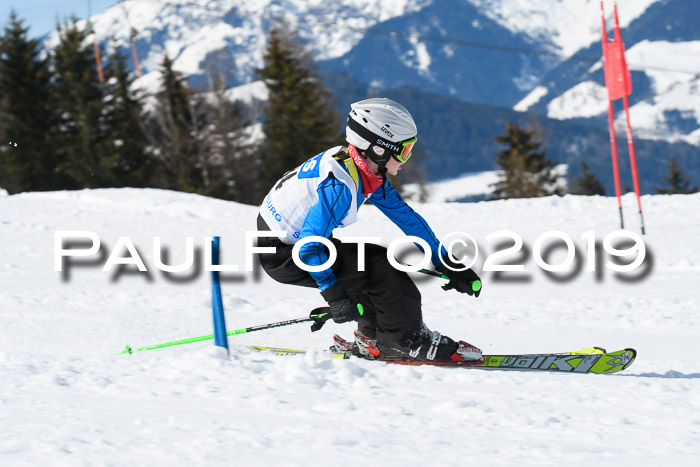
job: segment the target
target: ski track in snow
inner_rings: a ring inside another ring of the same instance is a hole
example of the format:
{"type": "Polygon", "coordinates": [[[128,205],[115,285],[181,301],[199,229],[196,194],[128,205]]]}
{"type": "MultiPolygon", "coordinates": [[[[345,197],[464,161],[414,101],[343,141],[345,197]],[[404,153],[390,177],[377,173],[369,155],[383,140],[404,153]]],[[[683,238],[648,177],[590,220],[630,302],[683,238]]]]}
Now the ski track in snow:
{"type": "MultiPolygon", "coordinates": [[[[484,293],[476,300],[440,290],[437,279],[420,277],[426,324],[452,337],[467,339],[489,353],[563,351],[598,345],[613,350],[633,346],[639,353],[634,365],[619,375],[577,375],[395,366],[357,360],[336,360],[324,352],[292,357],[245,353],[245,345],[258,344],[323,350],[334,332],[350,337],[353,325],[328,325],[313,335],[304,324],[231,337],[232,357],[222,360],[207,342],[112,357],[127,344],[137,347],[211,333],[210,277],[204,273],[181,283],[170,282],[154,268],[152,238],[160,235],[171,265],[184,261],[185,236],[193,236],[199,249],[205,236],[222,235],[223,263],[244,266],[244,231],[253,227],[257,208],[192,195],[158,190],[118,189],[0,195],[0,458],[0,465],[323,465],[371,462],[380,466],[435,465],[564,465],[583,466],[696,465],[700,451],[700,367],[697,363],[700,297],[697,287],[700,259],[698,247],[700,196],[643,196],[647,247],[654,257],[653,270],[644,282],[621,283],[607,270],[599,283],[585,270],[563,284],[543,277],[531,259],[524,264],[532,279],[529,283],[503,283],[484,273],[484,293]],[[54,270],[54,230],[90,230],[97,233],[108,255],[121,235],[131,237],[151,274],[102,272],[100,263],[70,268],[68,280],[54,270]]],[[[470,232],[488,254],[487,233],[505,229],[517,231],[531,248],[536,236],[553,229],[567,232],[580,247],[583,231],[594,230],[600,239],[618,226],[615,198],[568,196],[465,204],[413,204],[441,236],[458,229],[470,232]]],[[[226,273],[222,286],[228,329],[300,317],[324,303],[315,290],[278,285],[262,275],[226,273]]],[[[385,245],[401,233],[371,206],[363,207],[358,224],[336,232],[338,236],[367,235],[367,226],[375,226],[385,245]]],[[[627,226],[638,231],[634,196],[623,197],[627,226]]]]}

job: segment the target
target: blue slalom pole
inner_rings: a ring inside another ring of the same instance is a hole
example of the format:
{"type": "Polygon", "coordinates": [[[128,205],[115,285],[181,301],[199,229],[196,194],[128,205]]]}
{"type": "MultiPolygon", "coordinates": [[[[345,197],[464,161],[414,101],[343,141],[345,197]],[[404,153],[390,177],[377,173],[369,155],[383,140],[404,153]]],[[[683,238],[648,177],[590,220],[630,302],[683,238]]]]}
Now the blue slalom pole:
{"type": "MultiPolygon", "coordinates": [[[[225,321],[220,284],[219,271],[212,271],[212,299],[213,315],[214,337],[214,345],[225,348],[228,354],[228,347],[225,321]]],[[[213,237],[212,246],[212,265],[219,265],[219,253],[220,237],[213,237]]]]}

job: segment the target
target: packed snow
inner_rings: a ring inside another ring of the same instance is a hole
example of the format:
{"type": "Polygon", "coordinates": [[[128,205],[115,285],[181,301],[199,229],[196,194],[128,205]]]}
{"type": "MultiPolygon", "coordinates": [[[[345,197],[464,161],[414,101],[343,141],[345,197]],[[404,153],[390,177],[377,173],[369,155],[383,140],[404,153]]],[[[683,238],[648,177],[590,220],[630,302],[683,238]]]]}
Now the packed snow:
{"type": "MultiPolygon", "coordinates": [[[[567,351],[597,345],[610,349],[637,348],[639,357],[630,368],[617,375],[585,375],[393,366],[361,360],[337,360],[322,352],[293,357],[245,353],[249,344],[324,350],[335,332],[350,337],[353,325],[332,323],[313,335],[305,324],[229,337],[231,357],[221,358],[210,341],[136,353],[130,357],[111,355],[129,344],[138,347],[212,333],[210,278],[202,269],[204,237],[222,236],[222,264],[239,266],[241,273],[222,273],[222,290],[228,330],[304,316],[323,301],[316,290],[277,284],[259,272],[245,272],[245,230],[254,230],[257,208],[195,195],[148,189],[99,189],[0,196],[0,465],[369,465],[393,466],[444,465],[692,466],[697,464],[700,448],[700,366],[698,362],[700,248],[696,239],[700,233],[700,195],[642,196],[647,231],[645,279],[621,280],[602,264],[609,259],[604,253],[597,272],[587,272],[585,232],[594,231],[598,241],[619,227],[615,198],[572,196],[462,204],[413,204],[442,238],[452,231],[467,231],[481,244],[480,264],[499,247],[484,239],[489,233],[512,229],[530,247],[544,231],[560,230],[573,238],[583,267],[568,280],[548,278],[534,263],[531,250],[496,261],[525,264],[524,281],[499,281],[493,273],[483,273],[484,290],[478,300],[440,289],[440,279],[416,277],[423,296],[425,322],[431,328],[478,345],[487,353],[567,351]],[[56,231],[91,231],[100,238],[99,254],[71,259],[62,272],[55,271],[56,231]],[[164,274],[155,267],[153,237],[161,237],[164,264],[177,265],[186,261],[186,237],[194,237],[196,266],[182,273],[164,274]],[[130,237],[148,273],[131,266],[102,271],[104,264],[134,255],[118,245],[121,237],[130,237]]],[[[357,224],[336,232],[337,236],[380,235],[385,246],[402,234],[372,206],[364,206],[357,224]]],[[[634,195],[624,196],[625,221],[631,232],[640,232],[634,195]]],[[[558,249],[548,262],[556,264],[564,252],[558,249]]]]}

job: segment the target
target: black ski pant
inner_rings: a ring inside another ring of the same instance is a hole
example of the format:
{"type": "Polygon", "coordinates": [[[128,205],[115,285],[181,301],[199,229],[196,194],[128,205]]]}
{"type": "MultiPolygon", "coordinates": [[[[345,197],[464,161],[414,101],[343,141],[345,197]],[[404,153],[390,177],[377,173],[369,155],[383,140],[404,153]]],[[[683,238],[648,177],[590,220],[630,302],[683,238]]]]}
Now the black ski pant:
{"type": "MultiPolygon", "coordinates": [[[[381,245],[365,244],[365,271],[358,271],[358,245],[353,243],[345,243],[330,237],[337,251],[337,259],[331,268],[341,286],[352,300],[363,305],[364,313],[358,324],[358,330],[367,337],[378,339],[379,343],[386,346],[410,347],[420,337],[422,318],[420,292],[408,274],[393,267],[387,260],[387,249],[381,245]]],[[[297,266],[292,259],[293,245],[286,244],[275,237],[262,237],[257,240],[260,247],[275,247],[277,252],[258,255],[262,267],[269,276],[281,283],[317,288],[317,284],[310,274],[297,266]]],[[[270,230],[262,218],[258,216],[258,230],[270,230]]]]}

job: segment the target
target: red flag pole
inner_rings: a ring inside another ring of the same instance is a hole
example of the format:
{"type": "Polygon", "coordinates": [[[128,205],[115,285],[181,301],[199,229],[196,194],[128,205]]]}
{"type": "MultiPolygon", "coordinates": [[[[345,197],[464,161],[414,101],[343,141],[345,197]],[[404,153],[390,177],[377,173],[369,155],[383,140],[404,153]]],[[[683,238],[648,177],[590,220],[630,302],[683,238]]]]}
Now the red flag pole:
{"type": "Polygon", "coordinates": [[[104,77],[99,50],[99,48],[97,42],[96,35],[93,44],[96,66],[98,73],[99,82],[104,84],[104,77]]]}
{"type": "Polygon", "coordinates": [[[125,0],[121,0],[121,6],[122,6],[127,24],[130,30],[130,41],[132,56],[138,79],[142,78],[142,73],[135,44],[135,39],[137,35],[137,31],[134,29],[129,20],[129,14],[127,9],[125,5],[125,0]]]}
{"type": "MultiPolygon", "coordinates": [[[[644,236],[645,229],[640,196],[640,191],[633,136],[630,120],[629,111],[628,95],[631,91],[631,83],[628,84],[628,74],[626,62],[624,66],[625,78],[625,91],[623,95],[623,102],[626,118],[626,131],[629,150],[629,155],[634,187],[637,201],[641,224],[641,231],[644,236]]],[[[615,39],[619,47],[622,59],[624,62],[624,51],[622,43],[616,4],[614,4],[615,32],[615,39]]]]}
{"type": "Polygon", "coordinates": [[[132,28],[132,35],[130,40],[131,44],[131,48],[132,54],[133,59],[138,78],[142,78],[142,74],[139,61],[138,56],[135,45],[134,38],[135,32],[132,28]]]}
{"type": "Polygon", "coordinates": [[[617,147],[616,144],[616,138],[614,124],[613,104],[612,100],[609,100],[609,128],[612,160],[615,190],[617,199],[620,218],[620,228],[624,230],[623,212],[621,202],[621,192],[619,172],[617,147]]]}
{"type": "Polygon", "coordinates": [[[104,83],[104,77],[103,72],[97,39],[96,33],[94,31],[93,26],[91,20],[91,4],[90,0],[88,0],[88,13],[86,25],[86,29],[88,34],[94,34],[93,39],[93,46],[96,65],[99,81],[100,83],[104,83]]]}
{"type": "MultiPolygon", "coordinates": [[[[610,95],[608,93],[609,107],[608,111],[609,117],[609,129],[614,181],[615,190],[617,199],[620,218],[620,228],[624,230],[623,212],[621,202],[621,193],[619,171],[618,158],[614,125],[614,115],[612,99],[610,99],[610,95]]],[[[602,39],[603,57],[605,62],[611,59],[611,57],[606,56],[606,45],[608,41],[605,22],[603,0],[600,1],[601,9],[602,33],[602,39]]]]}

